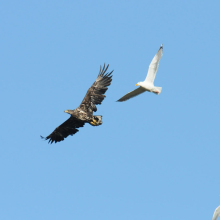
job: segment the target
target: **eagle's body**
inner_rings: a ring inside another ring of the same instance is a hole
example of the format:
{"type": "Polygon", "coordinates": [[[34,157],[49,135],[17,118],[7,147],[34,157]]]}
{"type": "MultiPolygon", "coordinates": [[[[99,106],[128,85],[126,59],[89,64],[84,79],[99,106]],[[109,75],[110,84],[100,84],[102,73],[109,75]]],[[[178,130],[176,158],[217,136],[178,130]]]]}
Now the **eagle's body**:
{"type": "Polygon", "coordinates": [[[96,116],[92,113],[97,111],[97,109],[96,105],[101,104],[101,103],[105,97],[104,93],[108,90],[107,86],[111,85],[112,77],[112,70],[110,73],[106,73],[107,70],[109,65],[105,68],[105,63],[102,69],[100,66],[100,71],[98,76],[96,80],[87,92],[82,102],[79,107],[73,110],[65,110],[65,112],[70,114],[70,118],[64,122],[64,123],[59,126],[49,135],[44,139],[49,140],[49,143],[58,142],[64,140],[67,136],[75,134],[79,130],[76,128],[83,127],[85,123],[89,123],[93,126],[97,126],[102,124],[102,116],[96,116]]]}
{"type": "Polygon", "coordinates": [[[65,112],[70,114],[71,116],[72,117],[81,121],[86,122],[84,123],[89,123],[94,126],[97,126],[102,124],[102,116],[95,116],[94,117],[93,112],[88,112],[90,111],[83,110],[79,107],[74,110],[65,110],[65,112]]]}

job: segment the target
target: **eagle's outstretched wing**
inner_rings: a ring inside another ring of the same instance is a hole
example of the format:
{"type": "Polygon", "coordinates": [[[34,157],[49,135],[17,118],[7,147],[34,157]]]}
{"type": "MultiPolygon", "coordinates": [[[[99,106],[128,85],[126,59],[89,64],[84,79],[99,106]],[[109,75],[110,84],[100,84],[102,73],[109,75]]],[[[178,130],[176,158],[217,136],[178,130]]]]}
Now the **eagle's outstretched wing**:
{"type": "Polygon", "coordinates": [[[79,107],[81,109],[86,112],[88,112],[92,113],[93,111],[96,112],[97,110],[97,109],[96,105],[101,104],[101,103],[105,97],[105,95],[104,95],[108,88],[106,87],[109,86],[111,83],[112,79],[112,75],[111,75],[113,71],[109,72],[111,73],[106,73],[107,70],[109,66],[108,64],[106,68],[104,63],[103,69],[100,65],[100,70],[99,74],[97,78],[93,84],[88,90],[82,102],[79,107]]]}
{"type": "Polygon", "coordinates": [[[79,130],[76,128],[83,127],[85,123],[82,121],[76,119],[71,116],[71,117],[59,126],[49,135],[45,138],[41,136],[41,138],[46,139],[44,140],[49,140],[48,143],[59,142],[64,140],[67,136],[75,134],[79,130]]]}

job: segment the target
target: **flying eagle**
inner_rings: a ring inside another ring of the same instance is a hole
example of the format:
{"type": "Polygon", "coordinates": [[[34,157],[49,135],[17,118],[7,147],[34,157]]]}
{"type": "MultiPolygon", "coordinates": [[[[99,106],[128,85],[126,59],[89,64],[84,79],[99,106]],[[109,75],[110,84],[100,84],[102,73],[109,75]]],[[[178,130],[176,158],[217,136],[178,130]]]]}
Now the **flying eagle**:
{"type": "Polygon", "coordinates": [[[147,75],[145,81],[136,83],[136,86],[140,86],[140,87],[128,93],[118,100],[120,102],[125,101],[138,95],[146,91],[152,92],[158,95],[161,93],[162,87],[155,87],[154,84],[154,80],[158,69],[160,58],[161,60],[163,49],[163,45],[161,45],[157,53],[154,57],[150,64],[147,75]]]}
{"type": "Polygon", "coordinates": [[[93,126],[98,126],[102,124],[102,116],[94,115],[92,113],[97,111],[97,109],[96,105],[101,104],[101,103],[106,96],[104,95],[108,88],[106,87],[111,84],[112,78],[112,70],[110,73],[106,73],[107,70],[109,66],[108,64],[106,68],[104,63],[103,69],[100,65],[100,69],[99,74],[97,78],[93,84],[89,89],[86,94],[82,102],[79,107],[73,110],[65,110],[64,112],[70,114],[70,118],[64,122],[64,123],[59,126],[49,135],[45,138],[41,136],[41,138],[46,139],[44,140],[49,140],[48,143],[59,142],[64,140],[67,136],[75,134],[79,130],[76,128],[83,127],[85,123],[89,123],[93,126]]]}

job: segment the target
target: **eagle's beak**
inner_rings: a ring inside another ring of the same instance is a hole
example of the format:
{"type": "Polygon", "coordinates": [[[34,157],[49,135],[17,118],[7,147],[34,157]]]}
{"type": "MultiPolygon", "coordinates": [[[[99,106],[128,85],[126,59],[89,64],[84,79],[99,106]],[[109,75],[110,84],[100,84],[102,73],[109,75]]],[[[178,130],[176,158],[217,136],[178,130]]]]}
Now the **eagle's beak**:
{"type": "Polygon", "coordinates": [[[68,110],[66,110],[63,112],[68,113],[68,110]]]}
{"type": "Polygon", "coordinates": [[[138,84],[134,85],[137,86],[138,86],[138,84]]]}

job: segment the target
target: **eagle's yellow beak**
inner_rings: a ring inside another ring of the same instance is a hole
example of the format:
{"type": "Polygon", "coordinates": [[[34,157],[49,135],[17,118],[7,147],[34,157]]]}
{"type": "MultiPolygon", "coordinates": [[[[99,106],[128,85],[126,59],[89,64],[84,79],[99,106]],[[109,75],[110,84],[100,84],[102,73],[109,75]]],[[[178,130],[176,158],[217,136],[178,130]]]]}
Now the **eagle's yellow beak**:
{"type": "Polygon", "coordinates": [[[138,86],[138,84],[134,85],[137,86],[138,86]]]}
{"type": "Polygon", "coordinates": [[[68,110],[66,110],[63,112],[68,113],[68,110]]]}

